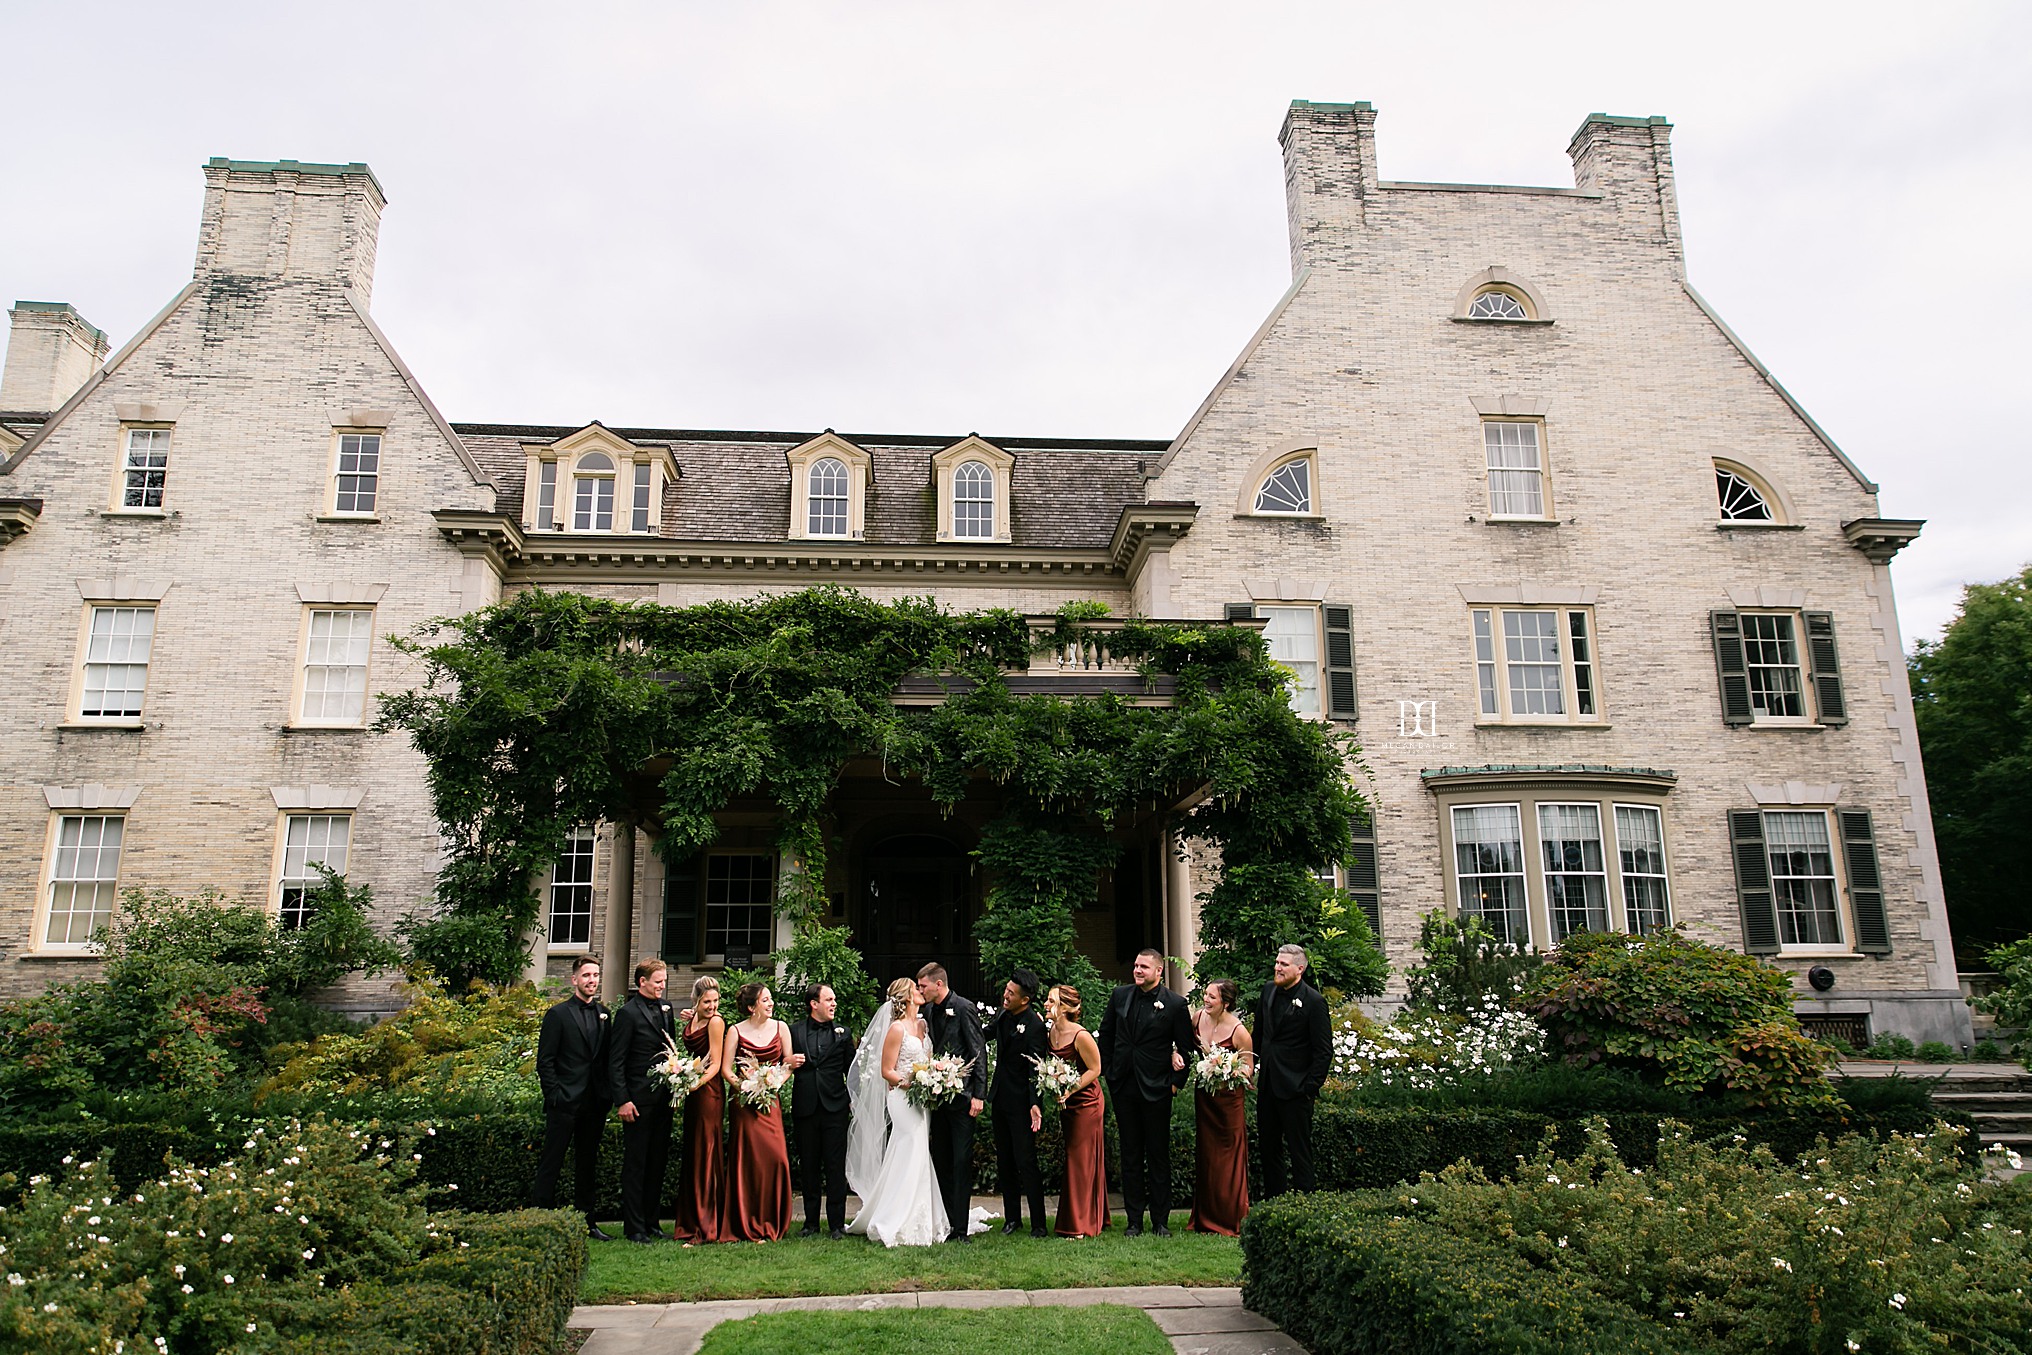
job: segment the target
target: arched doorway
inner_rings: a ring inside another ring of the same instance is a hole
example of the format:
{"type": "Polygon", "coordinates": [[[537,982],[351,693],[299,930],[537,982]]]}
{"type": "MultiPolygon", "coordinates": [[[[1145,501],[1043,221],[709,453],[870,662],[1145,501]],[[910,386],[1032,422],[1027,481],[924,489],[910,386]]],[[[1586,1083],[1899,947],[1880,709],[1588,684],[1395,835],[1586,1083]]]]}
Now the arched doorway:
{"type": "Polygon", "coordinates": [[[913,977],[926,962],[936,961],[946,966],[953,989],[978,998],[978,955],[973,939],[974,883],[965,851],[951,841],[928,833],[892,835],[872,844],[862,855],[855,895],[853,930],[870,972],[883,988],[896,977],[913,977]]]}

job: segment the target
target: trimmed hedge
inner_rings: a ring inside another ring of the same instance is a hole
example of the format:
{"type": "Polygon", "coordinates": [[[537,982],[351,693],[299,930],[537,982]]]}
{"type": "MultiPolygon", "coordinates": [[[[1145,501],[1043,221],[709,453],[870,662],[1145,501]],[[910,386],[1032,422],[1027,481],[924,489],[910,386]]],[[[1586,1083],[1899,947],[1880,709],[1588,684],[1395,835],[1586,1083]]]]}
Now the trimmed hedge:
{"type": "Polygon", "coordinates": [[[1290,1195],[1256,1206],[1242,1225],[1243,1301],[1317,1355],[1601,1355],[1671,1355],[1694,1350],[1628,1306],[1596,1292],[1580,1279],[1536,1268],[1509,1250],[1455,1235],[1429,1224],[1389,1216],[1395,1200],[1384,1192],[1290,1195]]]}

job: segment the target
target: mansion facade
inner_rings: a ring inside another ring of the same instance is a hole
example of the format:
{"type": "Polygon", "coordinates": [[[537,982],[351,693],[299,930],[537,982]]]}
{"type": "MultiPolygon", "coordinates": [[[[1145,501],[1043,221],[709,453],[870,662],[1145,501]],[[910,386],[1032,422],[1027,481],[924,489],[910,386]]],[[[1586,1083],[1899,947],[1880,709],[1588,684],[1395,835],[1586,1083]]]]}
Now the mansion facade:
{"type": "MultiPolygon", "coordinates": [[[[1105,603],[1112,614],[1260,626],[1302,713],[1353,727],[1369,814],[1349,861],[1324,865],[1371,911],[1400,990],[1425,911],[1476,913],[1508,940],[1547,948],[1575,929],[1644,931],[1675,923],[1792,971],[1802,1016],[1859,1044],[1878,1032],[1967,1043],[1888,564],[1922,524],[1880,516],[1876,488],[1701,299],[1686,279],[1665,121],[1591,115],[1573,137],[1571,189],[1394,182],[1379,179],[1370,106],[1298,102],[1282,125],[1294,281],[1176,438],[1154,441],[451,423],[372,318],[371,293],[382,190],[367,166],[211,160],[194,276],[118,353],[67,304],[17,302],[0,406],[0,994],[16,995],[92,971],[91,937],[130,886],[259,898],[290,924],[323,863],[372,888],[385,921],[427,905],[441,856],[421,757],[403,735],[373,732],[374,695],[413,685],[420,669],[387,640],[533,586],[681,605],[836,582],[883,600],[928,595],[954,610],[1105,603]]],[[[610,989],[641,953],[706,970],[780,944],[773,809],[764,801],[729,805],[717,846],[688,864],[660,858],[654,812],[576,831],[547,881],[531,970],[554,973],[585,949],[608,959],[610,989]]],[[[851,765],[835,797],[827,894],[882,981],[939,957],[984,993],[999,977],[967,972],[984,884],[968,853],[996,806],[991,786],[944,816],[921,788],[851,765]]],[[[1077,919],[1082,947],[1112,976],[1145,944],[1189,958],[1211,861],[1173,832],[1184,801],[1120,825],[1124,856],[1077,919]]],[[[1127,690],[1104,655],[1036,661],[1023,691],[1127,690]]],[[[392,1000],[363,980],[342,996],[363,1010],[392,1000]]],[[[898,702],[938,699],[906,682],[898,702]]]]}

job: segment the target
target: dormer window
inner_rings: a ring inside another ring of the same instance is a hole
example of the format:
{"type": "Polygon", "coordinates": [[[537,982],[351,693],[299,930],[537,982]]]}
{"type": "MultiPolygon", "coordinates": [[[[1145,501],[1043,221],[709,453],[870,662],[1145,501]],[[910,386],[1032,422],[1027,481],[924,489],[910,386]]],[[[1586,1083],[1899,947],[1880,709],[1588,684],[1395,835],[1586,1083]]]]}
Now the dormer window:
{"type": "Polygon", "coordinates": [[[525,444],[528,461],[524,500],[524,526],[529,530],[656,535],[662,524],[665,487],[678,479],[679,471],[666,445],[636,445],[596,423],[549,444],[525,444]]]}
{"type": "Polygon", "coordinates": [[[824,434],[786,452],[791,498],[787,535],[791,539],[864,539],[867,498],[872,481],[872,459],[867,452],[829,430],[824,434]]]}
{"type": "Polygon", "coordinates": [[[953,536],[959,539],[989,539],[993,536],[995,499],[993,475],[987,466],[977,461],[969,461],[958,467],[953,476],[953,536]]]}
{"type": "Polygon", "coordinates": [[[1309,514],[1313,513],[1312,463],[1309,455],[1285,461],[1270,472],[1261,483],[1254,499],[1254,512],[1268,514],[1309,514]]]}
{"type": "Polygon", "coordinates": [[[602,453],[595,452],[580,456],[574,468],[574,508],[572,526],[574,531],[611,532],[613,528],[615,476],[613,459],[602,453]]]}
{"type": "Polygon", "coordinates": [[[982,544],[1011,541],[1011,497],[1014,457],[974,434],[935,455],[932,460],[934,485],[938,506],[937,540],[982,544]]]}
{"type": "Polygon", "coordinates": [[[815,537],[844,537],[848,534],[849,478],[846,466],[836,457],[824,457],[812,465],[809,471],[807,525],[808,535],[815,537]]]}

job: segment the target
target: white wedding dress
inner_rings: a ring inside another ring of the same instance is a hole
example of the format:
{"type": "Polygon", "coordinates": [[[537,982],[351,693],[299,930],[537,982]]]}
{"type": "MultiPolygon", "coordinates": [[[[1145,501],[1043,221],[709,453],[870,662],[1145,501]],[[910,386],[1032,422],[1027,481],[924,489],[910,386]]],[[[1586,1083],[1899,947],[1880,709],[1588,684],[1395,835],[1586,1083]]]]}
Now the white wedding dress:
{"type": "MultiPolygon", "coordinates": [[[[886,1113],[888,1131],[875,1178],[862,1189],[856,1187],[863,1203],[847,1231],[865,1235],[889,1247],[930,1245],[942,1242],[949,1233],[949,1221],[939,1190],[930,1150],[928,1112],[912,1104],[904,1092],[891,1087],[881,1103],[886,1113]]],[[[898,1060],[906,1064],[926,1057],[926,1043],[915,1034],[905,1031],[898,1060]]]]}

